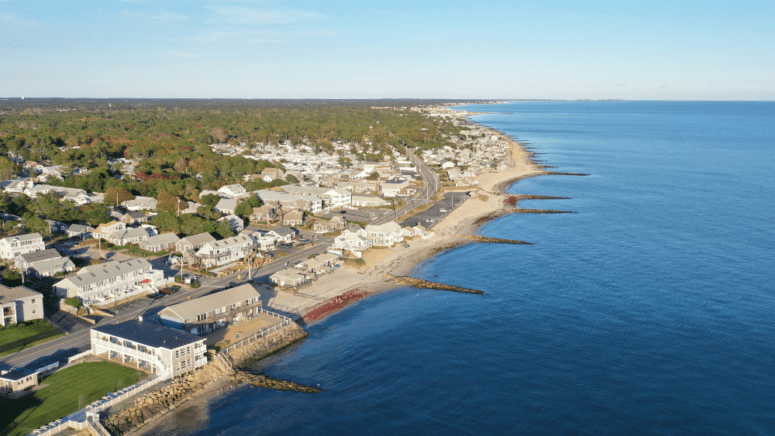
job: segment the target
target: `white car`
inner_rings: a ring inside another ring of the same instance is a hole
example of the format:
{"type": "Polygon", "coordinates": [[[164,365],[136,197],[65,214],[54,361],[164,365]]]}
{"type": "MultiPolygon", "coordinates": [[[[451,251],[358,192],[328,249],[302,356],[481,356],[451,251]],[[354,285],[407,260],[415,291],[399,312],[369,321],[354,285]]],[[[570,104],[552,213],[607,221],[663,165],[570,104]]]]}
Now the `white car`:
{"type": "Polygon", "coordinates": [[[438,212],[442,213],[446,213],[449,211],[446,209],[442,208],[438,210],[440,211],[438,212]]]}

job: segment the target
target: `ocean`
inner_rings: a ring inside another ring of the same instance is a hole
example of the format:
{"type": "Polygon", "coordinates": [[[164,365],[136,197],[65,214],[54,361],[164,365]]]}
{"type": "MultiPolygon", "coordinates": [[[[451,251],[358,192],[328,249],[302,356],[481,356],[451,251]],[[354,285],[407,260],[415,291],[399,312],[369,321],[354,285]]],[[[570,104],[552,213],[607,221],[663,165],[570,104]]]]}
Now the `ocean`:
{"type": "Polygon", "coordinates": [[[248,388],[237,389],[167,417],[155,433],[166,435],[381,435],[385,434],[454,435],[546,434],[557,435],[775,434],[775,103],[729,102],[519,102],[501,105],[468,106],[460,109],[487,113],[471,119],[531,144],[541,161],[559,171],[591,174],[587,176],[543,176],[520,181],[508,189],[514,193],[566,196],[572,199],[522,201],[522,207],[573,211],[568,214],[504,216],[485,225],[480,234],[529,241],[535,245],[474,244],[453,250],[417,266],[413,275],[486,291],[484,296],[405,288],[379,294],[310,327],[308,340],[257,364],[268,375],[322,387],[326,391],[315,395],[248,388]]]}

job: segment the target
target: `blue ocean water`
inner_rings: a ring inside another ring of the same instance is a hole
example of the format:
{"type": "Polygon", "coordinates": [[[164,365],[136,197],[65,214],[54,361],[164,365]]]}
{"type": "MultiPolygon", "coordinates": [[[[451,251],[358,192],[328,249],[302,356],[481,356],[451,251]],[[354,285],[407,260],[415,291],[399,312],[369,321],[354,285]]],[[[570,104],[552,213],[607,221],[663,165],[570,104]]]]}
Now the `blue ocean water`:
{"type": "Polygon", "coordinates": [[[482,227],[481,234],[531,241],[531,246],[479,244],[452,250],[417,267],[415,275],[487,291],[481,296],[403,288],[373,297],[309,328],[308,340],[260,364],[260,369],[273,376],[321,386],[326,392],[314,395],[241,388],[166,418],[157,433],[168,435],[316,434],[321,435],[422,434],[457,435],[530,434],[581,435],[774,434],[775,426],[775,103],[637,102],[529,102],[464,108],[489,113],[472,119],[530,143],[542,161],[560,171],[590,173],[589,177],[545,176],[524,180],[509,188],[511,192],[572,197],[568,200],[529,201],[521,206],[572,210],[573,214],[505,216],[482,227]]]}

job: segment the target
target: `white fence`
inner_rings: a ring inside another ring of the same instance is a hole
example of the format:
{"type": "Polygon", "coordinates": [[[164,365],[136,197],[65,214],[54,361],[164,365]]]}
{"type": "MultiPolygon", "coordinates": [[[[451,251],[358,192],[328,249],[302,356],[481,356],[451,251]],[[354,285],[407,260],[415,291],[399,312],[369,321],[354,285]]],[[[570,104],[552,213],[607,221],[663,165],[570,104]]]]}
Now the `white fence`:
{"type": "Polygon", "coordinates": [[[146,390],[164,380],[159,377],[157,377],[145,383],[138,383],[123,389],[117,392],[108,394],[103,398],[92,403],[85,408],[86,413],[98,413],[117,403],[119,403],[134,395],[146,390]]]}
{"type": "Polygon", "coordinates": [[[42,367],[35,370],[41,373],[44,373],[53,369],[55,369],[59,367],[59,363],[58,361],[53,363],[42,367]]]}
{"type": "Polygon", "coordinates": [[[262,309],[262,313],[263,313],[282,319],[282,322],[273,326],[262,330],[249,337],[226,348],[220,351],[222,353],[240,347],[244,346],[257,339],[276,332],[290,324],[293,320],[290,318],[273,312],[262,309]]]}
{"type": "Polygon", "coordinates": [[[75,355],[68,358],[68,364],[86,357],[92,355],[92,350],[90,349],[86,351],[75,355]]]}
{"type": "Polygon", "coordinates": [[[84,421],[82,422],[67,420],[68,421],[57,420],[28,434],[27,436],[49,436],[58,434],[68,429],[83,430],[88,426],[88,422],[84,421]]]}

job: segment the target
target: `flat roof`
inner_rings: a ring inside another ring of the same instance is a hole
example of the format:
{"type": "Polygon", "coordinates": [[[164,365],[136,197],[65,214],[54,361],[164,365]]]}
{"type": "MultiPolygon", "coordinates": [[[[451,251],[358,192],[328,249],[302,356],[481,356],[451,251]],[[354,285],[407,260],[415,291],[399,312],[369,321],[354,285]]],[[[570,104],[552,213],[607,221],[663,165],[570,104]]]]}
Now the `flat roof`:
{"type": "Polygon", "coordinates": [[[131,320],[116,324],[94,327],[93,330],[154,348],[160,348],[173,349],[198,342],[205,340],[204,339],[192,334],[162,326],[151,322],[135,320],[131,320]]]}

